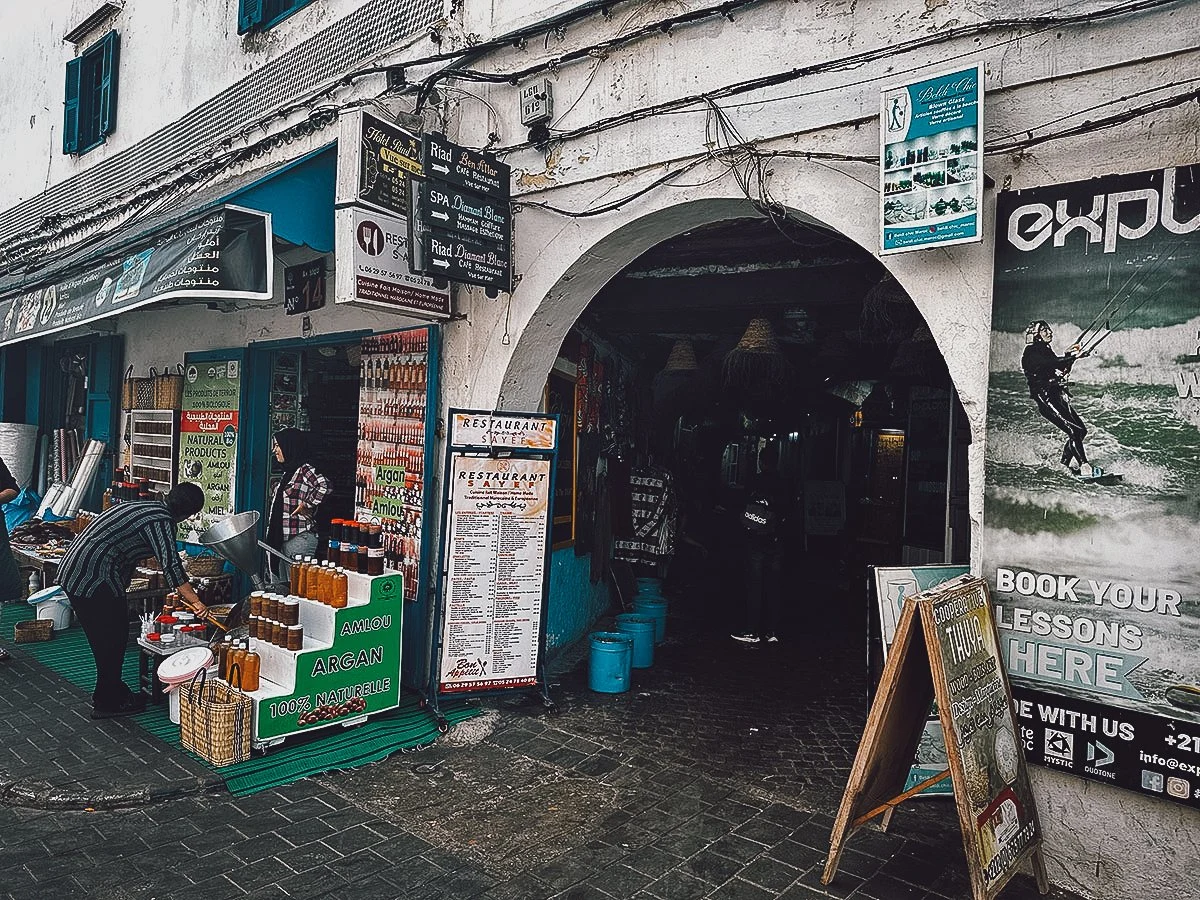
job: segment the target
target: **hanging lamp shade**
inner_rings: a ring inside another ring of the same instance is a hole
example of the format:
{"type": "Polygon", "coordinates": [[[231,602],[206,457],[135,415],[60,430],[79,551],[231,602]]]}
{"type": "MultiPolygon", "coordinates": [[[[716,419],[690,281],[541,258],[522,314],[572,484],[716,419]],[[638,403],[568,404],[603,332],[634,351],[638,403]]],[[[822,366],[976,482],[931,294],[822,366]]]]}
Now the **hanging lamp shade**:
{"type": "Polygon", "coordinates": [[[661,370],[665,373],[691,372],[699,369],[694,347],[691,341],[686,339],[680,339],[675,341],[663,370],[661,370]]]}
{"type": "Polygon", "coordinates": [[[773,327],[769,320],[757,316],[751,320],[736,347],[726,355],[723,368],[724,380],[727,387],[755,392],[763,391],[785,385],[790,374],[790,367],[782,351],[773,327]]]}

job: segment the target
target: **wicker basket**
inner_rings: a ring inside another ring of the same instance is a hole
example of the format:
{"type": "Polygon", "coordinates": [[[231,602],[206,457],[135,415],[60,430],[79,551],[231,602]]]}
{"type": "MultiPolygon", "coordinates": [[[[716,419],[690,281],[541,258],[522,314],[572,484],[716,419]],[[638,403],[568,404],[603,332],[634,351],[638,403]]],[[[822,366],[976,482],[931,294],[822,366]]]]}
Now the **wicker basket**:
{"type": "Polygon", "coordinates": [[[181,411],[182,403],[182,396],[185,379],[183,365],[177,365],[178,372],[173,373],[168,370],[154,378],[154,409],[181,411]]]}
{"type": "Polygon", "coordinates": [[[214,555],[205,555],[203,556],[190,556],[186,558],[183,564],[185,571],[190,578],[214,578],[224,573],[224,559],[214,555]]]}
{"type": "Polygon", "coordinates": [[[154,408],[155,392],[155,387],[157,376],[155,370],[151,368],[149,376],[139,377],[133,375],[133,365],[126,369],[122,384],[122,408],[128,410],[149,409],[154,408]]]}
{"type": "Polygon", "coordinates": [[[53,621],[49,619],[33,619],[19,622],[14,625],[14,643],[22,643],[38,642],[50,640],[53,636],[53,621]]]}
{"type": "Polygon", "coordinates": [[[182,690],[180,702],[181,744],[215,766],[225,766],[245,761],[250,757],[251,739],[252,699],[223,682],[207,680],[206,672],[202,669],[182,690]]]}

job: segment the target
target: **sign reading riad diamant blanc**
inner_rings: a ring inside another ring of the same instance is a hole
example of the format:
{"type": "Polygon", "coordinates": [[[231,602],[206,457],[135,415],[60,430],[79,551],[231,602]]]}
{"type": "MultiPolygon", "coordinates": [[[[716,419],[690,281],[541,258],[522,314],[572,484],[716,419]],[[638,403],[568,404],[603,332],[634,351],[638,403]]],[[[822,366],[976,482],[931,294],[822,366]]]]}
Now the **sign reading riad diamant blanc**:
{"type": "Polygon", "coordinates": [[[999,194],[984,511],[983,572],[995,588],[996,620],[1015,694],[1023,744],[1031,761],[1200,808],[1200,559],[1193,540],[1200,522],[1200,313],[1200,166],[1195,165],[999,194]]]}

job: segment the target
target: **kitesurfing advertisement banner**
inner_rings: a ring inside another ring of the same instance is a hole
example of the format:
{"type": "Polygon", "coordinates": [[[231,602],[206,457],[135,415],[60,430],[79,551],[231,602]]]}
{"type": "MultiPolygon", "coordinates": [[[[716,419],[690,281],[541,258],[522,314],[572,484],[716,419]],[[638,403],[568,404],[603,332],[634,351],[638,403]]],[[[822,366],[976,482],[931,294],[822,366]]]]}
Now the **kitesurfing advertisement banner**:
{"type": "Polygon", "coordinates": [[[1046,766],[1200,808],[1200,560],[1195,537],[1200,529],[1200,242],[1200,164],[999,194],[998,202],[985,468],[983,571],[993,590],[998,626],[1028,759],[1046,766]]]}
{"type": "Polygon", "coordinates": [[[887,88],[881,94],[880,133],[880,191],[881,255],[933,247],[981,241],[983,93],[982,65],[951,72],[926,76],[918,81],[887,88]]]}

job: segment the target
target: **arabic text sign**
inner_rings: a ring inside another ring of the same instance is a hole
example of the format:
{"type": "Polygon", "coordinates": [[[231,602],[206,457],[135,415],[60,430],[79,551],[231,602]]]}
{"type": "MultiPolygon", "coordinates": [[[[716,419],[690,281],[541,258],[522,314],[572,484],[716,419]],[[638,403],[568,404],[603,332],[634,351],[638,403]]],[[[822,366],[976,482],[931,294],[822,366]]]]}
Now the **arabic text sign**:
{"type": "Polygon", "coordinates": [[[891,253],[981,240],[983,92],[982,65],[884,89],[881,99],[881,254],[891,253]]]}
{"type": "Polygon", "coordinates": [[[136,308],[150,303],[181,296],[220,299],[270,299],[272,266],[270,215],[229,206],[217,209],[175,229],[133,245],[119,262],[93,265],[81,271],[69,272],[0,304],[0,345],[49,334],[136,308]]]}

